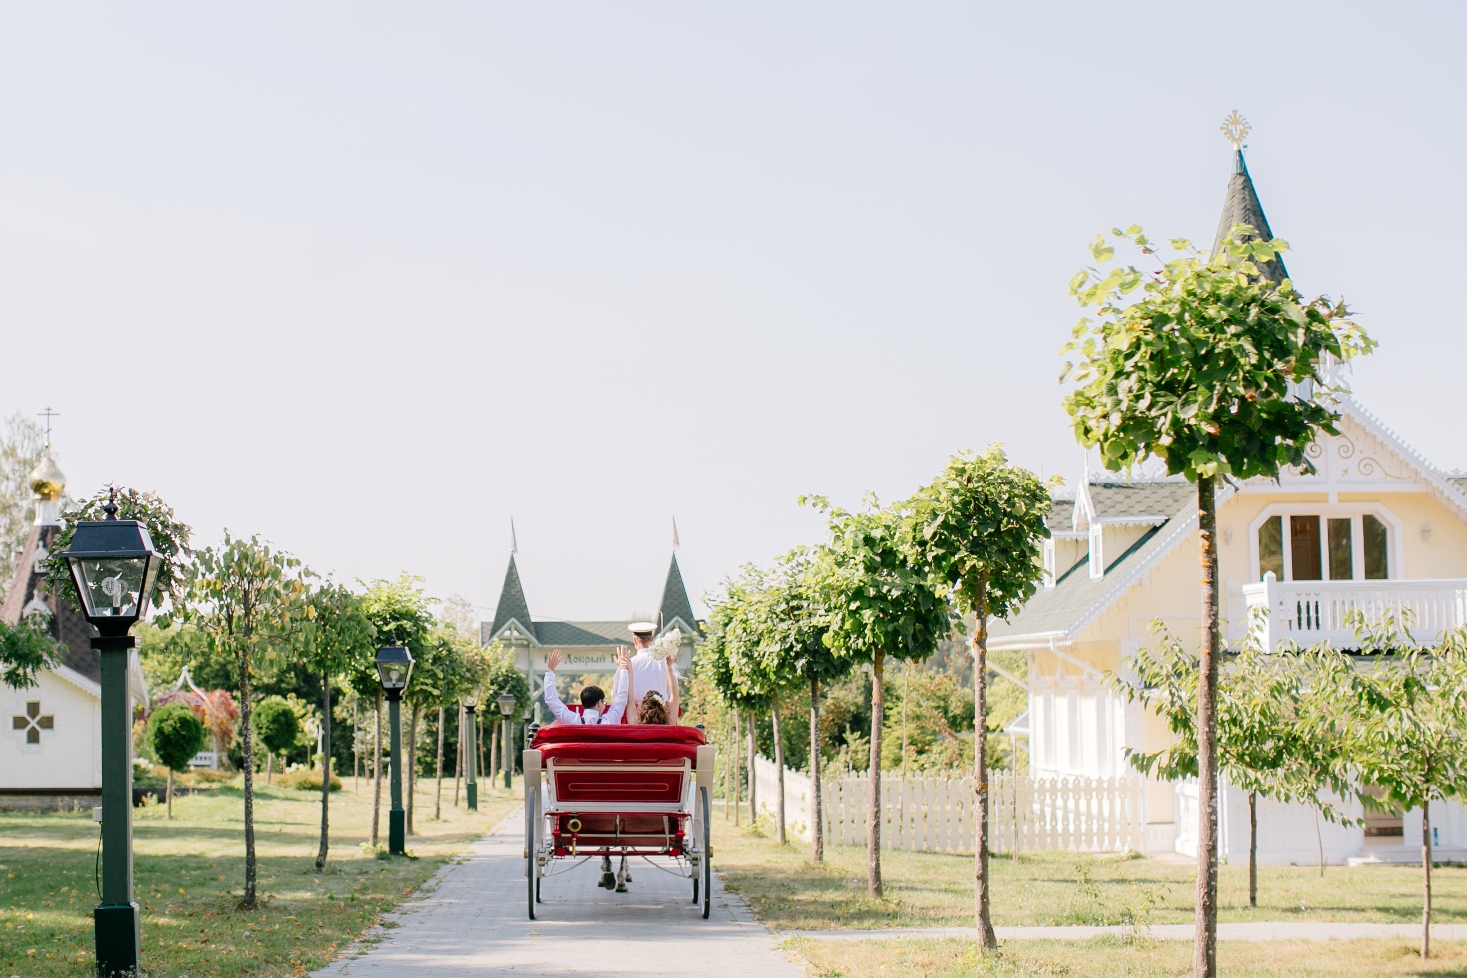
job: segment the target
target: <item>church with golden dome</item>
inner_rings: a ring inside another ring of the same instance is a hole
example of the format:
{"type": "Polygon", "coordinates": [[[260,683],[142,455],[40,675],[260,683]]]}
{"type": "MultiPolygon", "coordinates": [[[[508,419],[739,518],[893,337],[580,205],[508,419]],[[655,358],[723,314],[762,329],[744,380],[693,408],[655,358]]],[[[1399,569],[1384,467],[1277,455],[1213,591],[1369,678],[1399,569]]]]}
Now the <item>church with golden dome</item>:
{"type": "MultiPolygon", "coordinates": [[[[35,516],[0,611],[0,622],[13,627],[25,620],[40,621],[65,652],[55,669],[41,671],[34,686],[18,690],[0,682],[0,810],[50,810],[92,807],[100,803],[101,783],[100,735],[101,673],[99,654],[89,647],[94,630],[67,598],[46,592],[44,579],[51,548],[61,529],[60,518],[66,482],[48,444],[28,480],[33,497],[35,516]]],[[[129,685],[135,705],[146,705],[149,696],[135,649],[129,662],[129,685]]]]}

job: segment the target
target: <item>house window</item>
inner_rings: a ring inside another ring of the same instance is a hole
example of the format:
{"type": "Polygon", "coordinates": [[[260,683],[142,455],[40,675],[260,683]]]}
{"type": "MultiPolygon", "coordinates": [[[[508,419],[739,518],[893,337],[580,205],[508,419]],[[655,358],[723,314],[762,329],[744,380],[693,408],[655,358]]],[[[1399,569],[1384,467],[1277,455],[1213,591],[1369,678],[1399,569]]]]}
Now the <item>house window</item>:
{"type": "Polygon", "coordinates": [[[1257,544],[1260,578],[1271,570],[1279,580],[1383,580],[1389,577],[1389,533],[1386,524],[1377,516],[1366,513],[1347,515],[1294,514],[1269,516],[1257,529],[1257,544]]]}

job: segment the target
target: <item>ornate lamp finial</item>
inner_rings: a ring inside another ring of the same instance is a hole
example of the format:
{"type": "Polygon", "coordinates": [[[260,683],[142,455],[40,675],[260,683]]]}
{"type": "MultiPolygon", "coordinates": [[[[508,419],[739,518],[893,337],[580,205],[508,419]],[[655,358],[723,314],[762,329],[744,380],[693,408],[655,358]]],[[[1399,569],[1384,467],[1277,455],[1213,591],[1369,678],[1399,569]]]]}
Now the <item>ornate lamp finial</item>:
{"type": "Polygon", "coordinates": [[[116,504],[116,496],[117,492],[115,486],[108,486],[109,495],[108,502],[102,506],[105,520],[116,520],[117,516],[118,508],[116,504]]]}
{"type": "Polygon", "coordinates": [[[1251,130],[1251,124],[1234,109],[1225,119],[1219,129],[1233,145],[1236,150],[1241,151],[1244,141],[1251,130]]]}

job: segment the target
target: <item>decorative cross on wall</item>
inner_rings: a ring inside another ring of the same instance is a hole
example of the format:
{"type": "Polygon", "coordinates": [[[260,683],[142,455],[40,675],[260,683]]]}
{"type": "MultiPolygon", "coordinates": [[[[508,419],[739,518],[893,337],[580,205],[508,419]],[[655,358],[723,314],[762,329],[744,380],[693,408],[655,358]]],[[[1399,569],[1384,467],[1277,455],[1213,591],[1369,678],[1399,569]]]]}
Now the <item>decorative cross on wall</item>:
{"type": "Polygon", "coordinates": [[[54,730],[54,715],[41,715],[41,705],[37,700],[26,703],[25,715],[17,715],[12,718],[13,730],[24,731],[27,744],[40,744],[40,730],[54,730]]]}

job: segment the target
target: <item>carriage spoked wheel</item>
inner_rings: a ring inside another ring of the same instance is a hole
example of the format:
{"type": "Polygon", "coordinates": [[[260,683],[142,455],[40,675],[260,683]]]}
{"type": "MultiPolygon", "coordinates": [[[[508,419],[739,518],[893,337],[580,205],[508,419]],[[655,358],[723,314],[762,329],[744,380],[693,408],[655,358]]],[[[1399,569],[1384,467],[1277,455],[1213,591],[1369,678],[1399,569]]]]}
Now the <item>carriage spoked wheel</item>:
{"type": "Polygon", "coordinates": [[[528,905],[528,918],[535,921],[535,905],[540,899],[540,880],[538,872],[537,853],[539,841],[538,832],[541,821],[539,809],[539,792],[529,790],[526,797],[526,830],[525,834],[526,854],[526,870],[528,905]]]}
{"type": "MultiPolygon", "coordinates": [[[[701,876],[701,915],[703,919],[709,919],[711,908],[711,806],[708,787],[704,786],[699,788],[699,813],[702,835],[702,853],[697,876],[701,876]]],[[[694,886],[694,897],[696,902],[698,896],[699,880],[695,879],[694,886]]]]}

